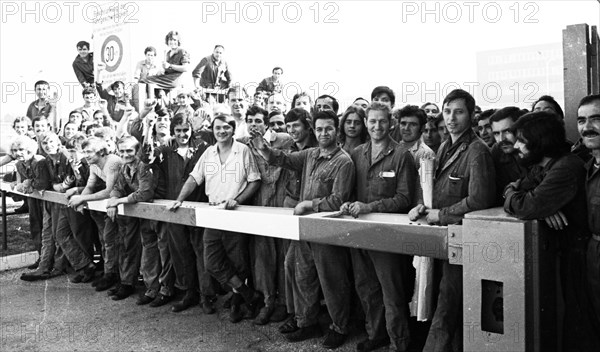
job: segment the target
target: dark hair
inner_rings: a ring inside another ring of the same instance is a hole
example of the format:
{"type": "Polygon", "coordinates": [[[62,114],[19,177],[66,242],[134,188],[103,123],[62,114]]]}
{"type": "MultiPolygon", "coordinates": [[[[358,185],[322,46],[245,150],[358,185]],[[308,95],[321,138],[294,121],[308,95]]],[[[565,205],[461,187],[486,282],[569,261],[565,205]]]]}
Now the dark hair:
{"type": "Polygon", "coordinates": [[[49,83],[47,81],[43,80],[38,80],[40,81],[35,82],[34,86],[34,90],[38,85],[45,85],[49,87],[49,83]]]}
{"type": "Polygon", "coordinates": [[[330,119],[334,121],[334,125],[337,129],[339,125],[339,119],[336,113],[330,110],[325,110],[323,111],[317,112],[313,120],[314,125],[316,126],[316,122],[321,119],[321,120],[325,120],[330,119]]]}
{"type": "Polygon", "coordinates": [[[124,89],[125,87],[125,86],[124,82],[120,81],[117,81],[113,82],[110,86],[111,90],[113,90],[113,91],[118,88],[119,85],[122,85],[124,89]]]}
{"type": "Polygon", "coordinates": [[[337,100],[337,99],[332,96],[328,95],[321,95],[315,100],[315,104],[319,99],[330,98],[332,101],[332,107],[336,115],[339,109],[339,104],[337,100]]]}
{"type": "Polygon", "coordinates": [[[497,122],[509,118],[514,122],[515,122],[522,116],[527,112],[517,107],[511,106],[496,110],[490,117],[490,123],[497,122]]]}
{"type": "Polygon", "coordinates": [[[176,135],[174,129],[176,125],[188,124],[193,134],[193,130],[192,125],[193,127],[192,120],[193,114],[191,114],[188,110],[184,110],[184,111],[178,113],[173,116],[173,117],[170,124],[170,130],[171,136],[172,136],[176,135]]]}
{"type": "Polygon", "coordinates": [[[68,116],[70,119],[71,115],[72,115],[76,113],[77,114],[78,114],[82,115],[83,118],[83,114],[82,114],[81,110],[77,109],[76,109],[72,111],[71,111],[68,116]]]}
{"type": "Polygon", "coordinates": [[[44,115],[38,115],[33,118],[31,122],[31,125],[34,126],[36,122],[43,120],[46,120],[46,122],[49,126],[50,124],[50,123],[48,119],[49,118],[44,115]]]}
{"type": "Polygon", "coordinates": [[[92,124],[87,126],[85,131],[86,135],[91,131],[89,130],[91,130],[95,128],[102,128],[103,126],[96,123],[92,124]]]}
{"type": "Polygon", "coordinates": [[[476,121],[477,122],[488,119],[489,118],[498,110],[496,109],[489,109],[480,113],[478,118],[475,119],[476,121]]]}
{"type": "Polygon", "coordinates": [[[344,127],[346,121],[349,115],[354,113],[358,115],[362,125],[360,137],[361,144],[365,142],[368,136],[367,128],[364,121],[366,117],[365,111],[362,107],[358,107],[351,105],[346,110],[340,119],[340,124],[338,132],[338,140],[340,143],[344,143],[346,138],[344,127]]]}
{"type": "Polygon", "coordinates": [[[176,31],[171,31],[169,32],[168,32],[165,38],[165,44],[168,45],[168,41],[171,39],[176,39],[178,42],[178,46],[181,46],[181,35],[176,31]]]}
{"type": "Polygon", "coordinates": [[[82,96],[84,97],[85,95],[92,94],[95,96],[97,93],[96,89],[92,87],[87,87],[82,90],[82,96]]]}
{"type": "Polygon", "coordinates": [[[415,105],[407,105],[402,108],[393,112],[393,116],[399,121],[404,117],[415,117],[418,119],[421,129],[427,122],[427,116],[424,110],[415,105]]]}
{"type": "Polygon", "coordinates": [[[444,122],[443,113],[441,112],[439,112],[435,117],[431,119],[435,124],[437,128],[438,127],[441,122],[444,122]]]}
{"type": "Polygon", "coordinates": [[[277,70],[281,70],[282,75],[283,73],[283,69],[280,67],[275,67],[274,69],[273,67],[272,73],[273,73],[277,70]]]}
{"type": "Polygon", "coordinates": [[[262,114],[264,123],[267,127],[269,124],[269,118],[270,114],[264,109],[259,106],[252,106],[246,110],[246,118],[249,116],[254,116],[258,114],[262,114]]]}
{"type": "Polygon", "coordinates": [[[519,134],[527,141],[526,146],[529,151],[534,155],[550,157],[557,157],[565,152],[566,139],[566,135],[563,123],[557,119],[555,114],[547,111],[538,111],[525,114],[511,127],[519,139],[519,134]]]}
{"type": "Polygon", "coordinates": [[[105,114],[102,110],[96,110],[92,115],[92,120],[94,120],[94,116],[99,113],[103,114],[102,115],[102,126],[106,127],[107,126],[111,126],[111,118],[105,114]]]}
{"type": "Polygon", "coordinates": [[[387,116],[388,119],[391,123],[392,113],[392,112],[389,106],[385,104],[378,102],[372,102],[367,108],[365,114],[367,119],[370,112],[371,111],[380,111],[384,112],[387,116]]]}
{"type": "Polygon", "coordinates": [[[223,45],[217,44],[217,46],[216,44],[213,50],[213,51],[220,47],[221,48],[224,50],[225,49],[223,45]]]}
{"type": "Polygon", "coordinates": [[[301,108],[292,108],[285,116],[285,120],[284,120],[286,124],[292,122],[296,121],[300,121],[304,125],[307,130],[312,130],[312,118],[311,114],[307,111],[301,108]]]}
{"type": "Polygon", "coordinates": [[[359,100],[363,100],[368,102],[368,100],[364,98],[360,97],[356,98],[353,102],[354,103],[359,100]]]}
{"type": "Polygon", "coordinates": [[[536,101],[532,104],[531,110],[534,111],[535,105],[540,102],[543,101],[548,103],[553,106],[554,110],[555,110],[557,115],[563,120],[564,120],[564,113],[561,107],[560,106],[552,96],[547,95],[543,95],[536,101]]]}
{"type": "Polygon", "coordinates": [[[236,127],[236,123],[234,119],[230,116],[225,114],[218,114],[218,115],[214,117],[211,123],[210,127],[214,134],[214,122],[218,120],[223,122],[229,125],[233,128],[233,134],[235,134],[236,127]]]}
{"type": "Polygon", "coordinates": [[[152,46],[148,46],[144,51],[144,55],[145,55],[149,52],[155,52],[153,53],[157,54],[157,49],[152,46]]]}
{"type": "Polygon", "coordinates": [[[371,100],[372,100],[377,96],[383,93],[387,94],[389,96],[392,107],[395,105],[395,95],[392,89],[386,86],[378,86],[373,89],[373,90],[371,94],[371,100]]]}
{"type": "Polygon", "coordinates": [[[456,100],[463,99],[465,102],[469,116],[473,115],[475,107],[475,100],[471,94],[464,90],[460,89],[455,89],[448,94],[444,99],[442,105],[443,106],[456,100]]]}
{"type": "Polygon", "coordinates": [[[31,120],[26,116],[19,116],[21,117],[16,117],[13,122],[13,129],[15,128],[16,124],[22,122],[26,122],[29,128],[30,126],[31,128],[31,120]]]}
{"type": "Polygon", "coordinates": [[[80,48],[87,47],[89,51],[90,47],[90,44],[86,41],[79,41],[76,45],[77,48],[80,48]]]}
{"type": "Polygon", "coordinates": [[[600,102],[600,94],[592,94],[594,95],[589,95],[581,99],[581,100],[578,106],[578,110],[581,106],[591,104],[595,101],[598,100],[599,104],[600,102]]]}
{"type": "Polygon", "coordinates": [[[426,109],[424,108],[429,105],[434,105],[438,111],[440,111],[439,106],[435,103],[431,102],[427,102],[423,104],[422,104],[420,108],[422,109],[426,109]]]}

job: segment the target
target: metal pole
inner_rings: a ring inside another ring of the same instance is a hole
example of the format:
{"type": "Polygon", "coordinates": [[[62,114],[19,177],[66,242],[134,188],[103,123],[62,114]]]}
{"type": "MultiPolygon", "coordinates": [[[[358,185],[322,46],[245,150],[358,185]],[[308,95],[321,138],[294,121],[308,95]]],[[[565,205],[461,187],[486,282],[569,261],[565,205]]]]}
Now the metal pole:
{"type": "Polygon", "coordinates": [[[7,250],[8,249],[7,238],[7,224],[6,203],[6,191],[1,191],[2,205],[2,218],[3,238],[3,250],[7,250]]]}

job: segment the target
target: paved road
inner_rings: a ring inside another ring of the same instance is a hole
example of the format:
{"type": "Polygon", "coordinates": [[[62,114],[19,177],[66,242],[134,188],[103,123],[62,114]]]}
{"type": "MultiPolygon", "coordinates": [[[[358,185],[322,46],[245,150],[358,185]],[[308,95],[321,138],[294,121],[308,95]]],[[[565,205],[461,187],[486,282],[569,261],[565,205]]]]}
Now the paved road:
{"type": "MultiPolygon", "coordinates": [[[[180,313],[170,313],[170,305],[158,308],[140,307],[135,305],[136,296],[117,302],[111,300],[105,292],[96,292],[87,284],[72,284],[63,276],[40,282],[24,282],[18,278],[25,269],[0,273],[0,350],[4,352],[15,351],[212,351],[327,351],[320,347],[321,340],[315,339],[295,344],[288,343],[277,331],[275,323],[260,328],[247,321],[234,325],[229,322],[227,312],[221,308],[219,300],[219,312],[214,315],[204,315],[199,306],[180,313]]],[[[357,342],[364,338],[364,333],[352,335],[343,347],[335,351],[354,351],[357,342]]]]}

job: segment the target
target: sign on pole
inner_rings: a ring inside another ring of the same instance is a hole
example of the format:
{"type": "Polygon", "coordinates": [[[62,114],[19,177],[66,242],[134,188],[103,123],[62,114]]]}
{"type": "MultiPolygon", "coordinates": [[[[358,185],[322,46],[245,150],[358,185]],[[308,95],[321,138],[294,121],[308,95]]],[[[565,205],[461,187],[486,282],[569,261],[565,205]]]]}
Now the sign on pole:
{"type": "Polygon", "coordinates": [[[94,25],[93,32],[94,59],[96,63],[102,62],[105,66],[105,70],[102,74],[104,83],[110,83],[118,80],[127,83],[133,76],[131,61],[131,52],[130,25],[126,19],[131,17],[130,13],[131,9],[127,4],[122,4],[114,2],[99,7],[102,12],[95,16],[96,21],[94,25]]]}

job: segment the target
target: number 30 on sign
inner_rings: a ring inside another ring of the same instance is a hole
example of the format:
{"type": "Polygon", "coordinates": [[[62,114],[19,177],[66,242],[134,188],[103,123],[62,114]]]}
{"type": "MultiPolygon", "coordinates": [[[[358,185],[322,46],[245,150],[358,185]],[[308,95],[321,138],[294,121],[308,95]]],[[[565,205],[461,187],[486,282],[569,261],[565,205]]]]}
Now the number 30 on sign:
{"type": "Polygon", "coordinates": [[[115,35],[109,35],[105,40],[102,46],[101,55],[101,59],[106,65],[106,71],[111,72],[115,71],[119,66],[122,60],[123,54],[123,45],[120,39],[115,35]]]}

